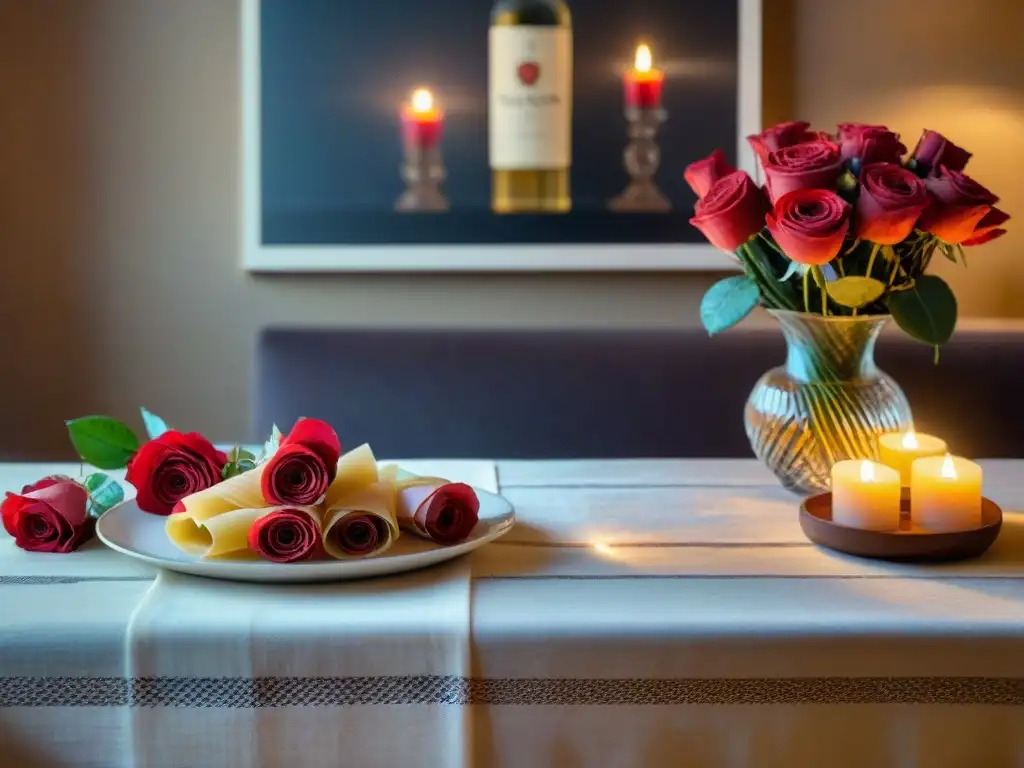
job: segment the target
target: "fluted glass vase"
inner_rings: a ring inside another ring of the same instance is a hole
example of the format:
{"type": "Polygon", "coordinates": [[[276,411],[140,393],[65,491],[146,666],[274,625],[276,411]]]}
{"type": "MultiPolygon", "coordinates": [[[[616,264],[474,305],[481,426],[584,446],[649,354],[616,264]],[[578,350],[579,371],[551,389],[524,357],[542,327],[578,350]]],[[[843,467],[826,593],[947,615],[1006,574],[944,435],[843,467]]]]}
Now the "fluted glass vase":
{"type": "Polygon", "coordinates": [[[888,316],[828,317],[810,313],[770,310],[781,326],[787,346],[786,364],[769,371],[756,383],[745,408],[745,428],[754,452],[788,489],[807,495],[828,490],[830,469],[835,462],[850,458],[878,460],[877,435],[912,428],[912,413],[906,397],[894,380],[877,368],[874,358],[875,344],[888,316]]]}

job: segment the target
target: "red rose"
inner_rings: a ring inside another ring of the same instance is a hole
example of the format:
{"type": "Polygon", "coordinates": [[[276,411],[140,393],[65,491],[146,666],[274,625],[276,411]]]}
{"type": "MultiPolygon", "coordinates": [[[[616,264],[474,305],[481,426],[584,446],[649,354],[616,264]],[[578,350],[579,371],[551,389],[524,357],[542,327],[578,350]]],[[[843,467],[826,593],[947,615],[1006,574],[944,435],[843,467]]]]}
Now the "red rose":
{"type": "Polygon", "coordinates": [[[722,149],[717,149],[707,157],[690,164],[685,170],[684,178],[699,198],[703,198],[710,189],[714,182],[736,171],[728,162],[722,149]]]}
{"type": "Polygon", "coordinates": [[[891,131],[885,126],[850,123],[839,124],[839,139],[841,156],[846,160],[859,160],[862,165],[877,163],[892,163],[899,164],[907,150],[906,146],[901,143],[899,135],[891,131]]]}
{"type": "Polygon", "coordinates": [[[938,174],[941,165],[952,171],[963,171],[973,154],[946,139],[941,133],[925,129],[912,155],[918,166],[924,169],[933,175],[938,174]]]}
{"type": "Polygon", "coordinates": [[[771,154],[764,166],[766,185],[772,204],[787,193],[801,189],[835,189],[839,177],[842,173],[844,162],[838,145],[829,141],[816,140],[781,149],[771,154]]]}
{"type": "MultiPolygon", "coordinates": [[[[95,520],[87,514],[88,494],[82,486],[70,481],[62,481],[42,486],[25,494],[15,494],[8,492],[2,506],[3,527],[14,537],[17,546],[28,551],[62,553],[71,552],[91,537],[94,531],[95,520]]],[[[40,482],[44,483],[52,478],[47,478],[40,482]]]]}
{"type": "Polygon", "coordinates": [[[841,249],[850,225],[851,206],[834,192],[820,189],[805,189],[788,193],[775,203],[774,209],[767,217],[767,227],[778,245],[789,258],[798,263],[815,266],[824,265],[833,259],[841,249]]]}
{"type": "Polygon", "coordinates": [[[973,246],[982,245],[1006,234],[1006,229],[1001,227],[1011,216],[997,208],[991,208],[987,214],[983,217],[976,227],[971,237],[963,242],[963,246],[973,246]]]}
{"type": "Polygon", "coordinates": [[[184,434],[173,430],[143,444],[127,465],[126,480],[137,489],[137,504],[141,510],[160,515],[169,515],[180,500],[192,494],[206,489],[220,482],[222,471],[228,457],[197,432],[184,434]]]}
{"type": "Polygon", "coordinates": [[[893,163],[875,163],[864,166],[861,177],[861,190],[856,204],[857,220],[856,236],[861,239],[884,245],[894,245],[903,241],[911,232],[922,213],[929,203],[929,195],[925,183],[911,171],[893,163]]]}
{"type": "Polygon", "coordinates": [[[767,206],[763,193],[746,172],[738,171],[714,182],[707,194],[695,205],[695,215],[689,222],[702,232],[713,245],[727,252],[732,252],[759,232],[764,225],[764,218],[767,206]]]}
{"type": "MultiPolygon", "coordinates": [[[[74,483],[73,479],[63,475],[52,475],[42,478],[34,483],[23,486],[20,494],[14,494],[8,493],[8,497],[15,496],[25,496],[35,491],[40,490],[62,483],[74,483]]],[[[0,506],[0,515],[4,529],[10,536],[15,537],[16,533],[14,522],[14,513],[18,505],[9,504],[5,500],[0,506]]]]}
{"type": "Polygon", "coordinates": [[[255,521],[249,531],[247,539],[249,548],[267,560],[279,563],[289,563],[311,559],[317,552],[320,545],[320,528],[310,512],[302,509],[286,508],[273,511],[255,521]]]}
{"type": "Polygon", "coordinates": [[[950,244],[960,244],[974,237],[976,229],[998,200],[996,196],[980,184],[961,172],[942,168],[938,176],[930,176],[924,181],[933,198],[931,205],[924,212],[918,225],[920,229],[934,235],[944,242],[950,244]]]}
{"type": "Polygon", "coordinates": [[[329,534],[335,547],[346,555],[363,556],[373,553],[379,547],[380,543],[389,534],[383,520],[375,515],[350,515],[344,518],[332,527],[329,534]]]}
{"type": "Polygon", "coordinates": [[[261,477],[262,494],[267,503],[273,505],[291,504],[300,505],[313,505],[319,503],[336,474],[337,464],[341,454],[341,447],[337,434],[329,425],[321,420],[303,418],[298,420],[289,434],[281,442],[280,446],[268,462],[261,477]]]}
{"type": "Polygon", "coordinates": [[[478,522],[479,500],[473,488],[463,483],[447,483],[432,489],[428,486],[414,487],[402,491],[403,516],[402,521],[420,535],[442,545],[450,545],[462,542],[470,535],[478,522]]]}
{"type": "Polygon", "coordinates": [[[809,131],[809,123],[801,121],[781,123],[769,128],[757,135],[748,136],[746,139],[764,165],[771,153],[803,142],[821,138],[821,134],[809,131]]]}

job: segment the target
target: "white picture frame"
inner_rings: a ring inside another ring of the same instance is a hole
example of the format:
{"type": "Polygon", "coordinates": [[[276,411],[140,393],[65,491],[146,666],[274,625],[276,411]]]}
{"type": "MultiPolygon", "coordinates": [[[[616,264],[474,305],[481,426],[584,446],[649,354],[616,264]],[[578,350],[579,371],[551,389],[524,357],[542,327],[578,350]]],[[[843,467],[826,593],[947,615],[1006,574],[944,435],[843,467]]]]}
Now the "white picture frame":
{"type": "MultiPolygon", "coordinates": [[[[242,191],[241,232],[243,270],[254,273],[407,272],[572,272],[584,271],[631,272],[731,271],[738,269],[736,260],[707,244],[560,244],[288,245],[269,245],[261,241],[260,107],[260,0],[241,0],[241,187],[242,191]]],[[[738,133],[735,139],[740,168],[757,178],[756,161],[744,138],[762,130],[762,0],[734,0],[739,4],[738,133]]]]}

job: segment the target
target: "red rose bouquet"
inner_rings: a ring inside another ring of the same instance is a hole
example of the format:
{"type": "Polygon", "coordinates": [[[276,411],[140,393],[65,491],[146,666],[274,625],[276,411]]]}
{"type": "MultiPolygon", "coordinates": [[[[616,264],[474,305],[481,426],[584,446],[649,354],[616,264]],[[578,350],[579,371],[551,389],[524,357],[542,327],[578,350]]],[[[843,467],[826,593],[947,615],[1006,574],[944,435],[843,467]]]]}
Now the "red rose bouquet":
{"type": "Polygon", "coordinates": [[[714,246],[736,255],[745,273],[719,281],[708,290],[701,304],[701,320],[710,334],[717,333],[739,322],[757,305],[775,309],[841,316],[889,314],[908,335],[938,348],[951,337],[957,320],[957,304],[951,289],[939,276],[925,274],[936,252],[966,266],[965,248],[983,244],[1004,234],[1008,215],[995,207],[998,197],[963,172],[972,155],[934,131],[926,131],[910,154],[898,135],[882,125],[840,124],[834,133],[813,132],[807,122],[783,123],[748,139],[765,176],[763,189],[747,173],[733,169],[720,150],[688,166],[684,177],[699,197],[692,222],[714,246]]]}

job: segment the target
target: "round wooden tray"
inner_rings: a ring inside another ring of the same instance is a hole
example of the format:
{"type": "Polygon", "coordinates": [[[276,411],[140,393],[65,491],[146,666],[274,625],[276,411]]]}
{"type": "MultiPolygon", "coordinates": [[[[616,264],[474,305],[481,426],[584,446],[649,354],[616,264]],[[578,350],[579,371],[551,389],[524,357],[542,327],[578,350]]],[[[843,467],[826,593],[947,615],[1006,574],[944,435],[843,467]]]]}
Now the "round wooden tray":
{"type": "Polygon", "coordinates": [[[1002,510],[990,499],[982,498],[982,527],[954,532],[931,532],[913,526],[909,517],[910,501],[906,488],[901,503],[902,515],[899,532],[879,532],[847,527],[832,522],[831,493],[826,493],[808,498],[800,505],[800,522],[803,532],[814,543],[838,551],[861,557],[897,561],[943,562],[979,557],[993,544],[1000,532],[1002,521],[1002,510]]]}

